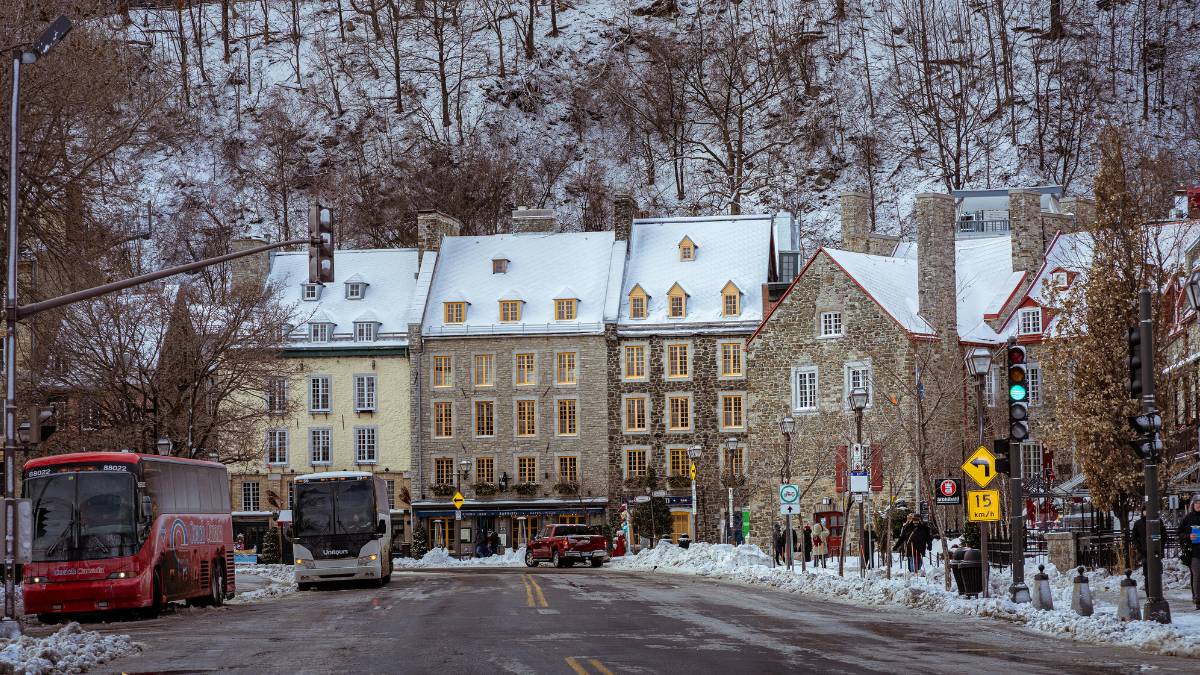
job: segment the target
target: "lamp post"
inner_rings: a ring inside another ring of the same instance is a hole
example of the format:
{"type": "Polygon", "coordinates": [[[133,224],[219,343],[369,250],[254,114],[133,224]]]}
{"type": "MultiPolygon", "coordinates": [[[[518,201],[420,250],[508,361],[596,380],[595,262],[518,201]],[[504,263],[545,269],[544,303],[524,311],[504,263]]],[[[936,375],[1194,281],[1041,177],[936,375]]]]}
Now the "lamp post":
{"type": "Polygon", "coordinates": [[[696,476],[697,470],[697,463],[703,453],[703,448],[699,445],[695,445],[688,448],[687,452],[691,465],[690,476],[691,474],[691,507],[690,538],[695,543],[697,534],[696,528],[697,506],[696,476]]]}
{"type": "Polygon", "coordinates": [[[155,445],[159,455],[168,456],[172,454],[172,442],[168,439],[164,438],[158,440],[155,445]]]}
{"type": "MultiPolygon", "coordinates": [[[[466,480],[469,475],[471,460],[464,459],[460,461],[459,468],[457,475],[459,482],[456,491],[461,494],[462,483],[466,480]]],[[[461,510],[456,507],[456,520],[461,522],[461,510]]],[[[460,544],[458,555],[460,559],[465,556],[460,544]]],[[[461,539],[460,534],[456,532],[454,536],[458,539],[461,539]]],[[[459,528],[459,523],[456,522],[455,529],[459,528]]],[[[465,555],[470,558],[470,551],[465,555]]]]}
{"type": "MultiPolygon", "coordinates": [[[[853,389],[849,397],[850,404],[855,413],[856,427],[856,443],[861,449],[862,443],[862,420],[864,411],[869,402],[869,392],[864,388],[859,387],[853,389]]],[[[862,498],[858,498],[858,518],[859,530],[858,534],[860,554],[860,562],[859,567],[860,577],[865,576],[866,561],[867,533],[865,526],[864,510],[862,498]]],[[[839,563],[839,576],[841,573],[842,561],[840,556],[839,563]]]]}
{"type": "Polygon", "coordinates": [[[728,540],[736,541],[734,534],[733,497],[733,486],[736,474],[734,473],[733,456],[738,448],[738,439],[735,437],[729,437],[725,440],[727,481],[728,499],[728,537],[727,543],[731,543],[728,540]]]}
{"type": "MultiPolygon", "coordinates": [[[[64,15],[60,15],[36,41],[29,52],[17,47],[12,51],[13,75],[10,123],[9,204],[8,263],[5,303],[6,329],[4,361],[6,369],[4,468],[5,485],[4,516],[8,532],[16,534],[15,461],[17,424],[16,419],[16,354],[18,233],[19,127],[20,111],[19,102],[21,65],[34,63],[52,49],[71,29],[73,23],[64,15]]],[[[15,614],[15,566],[16,542],[13,536],[8,536],[4,542],[5,586],[4,617],[0,624],[0,637],[16,637],[21,633],[15,614]]]]}
{"type": "MultiPolygon", "coordinates": [[[[964,362],[967,373],[974,378],[976,386],[978,438],[979,445],[983,446],[984,436],[984,391],[985,381],[992,364],[991,351],[983,347],[976,347],[967,352],[964,362]]],[[[979,521],[981,549],[983,582],[983,597],[988,597],[989,581],[989,571],[987,546],[988,536],[988,522],[979,521]]],[[[1019,479],[1014,481],[1012,510],[1016,517],[1014,521],[1019,525],[1020,516],[1018,512],[1021,502],[1020,484],[1019,479]]],[[[1014,528],[1012,559],[1017,560],[1016,531],[1014,528]]]]}
{"type": "MultiPolygon", "coordinates": [[[[779,429],[786,439],[782,481],[785,484],[790,484],[792,478],[790,460],[792,441],[792,436],[795,426],[795,421],[789,413],[779,420],[779,429]]],[[[794,570],[793,550],[794,546],[793,535],[792,515],[790,513],[785,516],[786,557],[786,566],[788,570],[794,570]]]]}

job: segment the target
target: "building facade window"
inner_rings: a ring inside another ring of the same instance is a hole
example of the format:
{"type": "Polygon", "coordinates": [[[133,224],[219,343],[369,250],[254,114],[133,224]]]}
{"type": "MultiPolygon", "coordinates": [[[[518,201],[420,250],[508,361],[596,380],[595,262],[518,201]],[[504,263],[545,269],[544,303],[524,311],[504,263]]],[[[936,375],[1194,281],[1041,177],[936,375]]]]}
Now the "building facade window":
{"type": "Polygon", "coordinates": [[[558,416],[558,436],[574,436],[578,435],[577,421],[577,400],[573,399],[562,399],[557,402],[558,416]]]}
{"type": "Polygon", "coordinates": [[[691,428],[690,402],[690,398],[685,396],[673,396],[668,398],[669,416],[669,427],[673,430],[686,430],[691,428]]]}
{"type": "Polygon", "coordinates": [[[722,291],[722,312],[723,316],[738,316],[740,313],[740,291],[732,282],[728,282],[722,291]]]}
{"type": "Polygon", "coordinates": [[[260,508],[260,486],[258,482],[251,482],[247,481],[241,483],[242,493],[242,511],[257,512],[260,508]]]}
{"type": "Polygon", "coordinates": [[[1043,449],[1041,444],[1037,442],[1025,442],[1020,445],[1021,458],[1022,464],[1021,469],[1023,478],[1030,478],[1042,476],[1043,468],[1043,449]]]}
{"type": "Polygon", "coordinates": [[[276,429],[268,429],[266,433],[266,459],[268,466],[286,466],[288,463],[288,429],[284,428],[278,428],[276,429]]]}
{"type": "Polygon", "coordinates": [[[669,318],[684,318],[686,315],[686,299],[683,293],[673,294],[668,296],[669,318]]]}
{"type": "Polygon", "coordinates": [[[373,426],[360,426],[354,428],[355,435],[356,463],[377,463],[378,457],[377,428],[373,426]]]}
{"type": "Polygon", "coordinates": [[[648,451],[643,449],[632,449],[627,451],[626,455],[627,465],[627,477],[631,478],[645,476],[648,471],[648,466],[647,459],[648,451]]]}
{"type": "Polygon", "coordinates": [[[517,408],[517,436],[536,436],[536,401],[530,400],[522,400],[516,402],[517,408]]]}
{"type": "Polygon", "coordinates": [[[839,337],[843,335],[842,320],[842,313],[838,311],[821,312],[821,337],[839,337]]]}
{"type": "Polygon", "coordinates": [[[377,380],[376,375],[372,374],[354,375],[354,386],[355,410],[363,412],[372,412],[376,411],[377,407],[376,384],[377,380]]]}
{"type": "Polygon", "coordinates": [[[510,301],[500,301],[500,318],[501,322],[516,322],[520,321],[521,313],[521,301],[516,300],[510,301]]]}
{"type": "Polygon", "coordinates": [[[395,484],[395,479],[384,479],[387,494],[388,506],[389,511],[395,511],[395,499],[396,495],[395,484]]]}
{"type": "Polygon", "coordinates": [[[574,483],[578,482],[579,477],[578,472],[578,457],[574,456],[560,456],[558,459],[558,466],[559,482],[574,483]]]}
{"type": "Polygon", "coordinates": [[[451,302],[449,303],[444,303],[444,322],[447,324],[459,324],[464,322],[465,318],[465,303],[461,302],[451,302]]]}
{"type": "Polygon", "coordinates": [[[722,402],[722,426],[726,429],[739,429],[744,428],[743,406],[744,400],[742,394],[729,394],[721,396],[722,402]]]}
{"type": "Polygon", "coordinates": [[[530,353],[526,354],[516,354],[515,360],[516,372],[516,385],[532,385],[536,384],[535,358],[535,354],[530,353]]]}
{"type": "Polygon", "coordinates": [[[685,378],[689,376],[689,359],[688,355],[689,351],[687,344],[676,344],[667,346],[668,362],[668,377],[675,378],[685,378]]]}
{"type": "Polygon", "coordinates": [[[310,342],[317,343],[324,343],[329,341],[330,333],[330,324],[321,322],[309,324],[310,328],[310,332],[309,336],[310,342]]]}
{"type": "Polygon", "coordinates": [[[669,470],[669,475],[674,476],[679,476],[688,475],[690,471],[690,461],[686,453],[686,449],[678,448],[670,449],[669,470]]]}
{"type": "Polygon", "coordinates": [[[576,318],[576,299],[557,299],[555,302],[555,315],[556,321],[574,321],[576,318]]]}
{"type": "Polygon", "coordinates": [[[1019,331],[1021,335],[1038,334],[1042,334],[1042,313],[1040,308],[1022,308],[1019,313],[1019,331]]]}
{"type": "Polygon", "coordinates": [[[572,352],[566,353],[557,353],[557,384],[577,384],[576,361],[576,354],[572,352]]]}
{"type": "Polygon", "coordinates": [[[477,437],[490,437],[494,436],[494,403],[490,401],[477,401],[475,404],[475,428],[477,437]]]}
{"type": "Polygon", "coordinates": [[[646,318],[647,312],[647,302],[648,296],[641,290],[640,286],[636,286],[633,291],[629,294],[629,315],[631,319],[642,319],[646,318]]]}
{"type": "Polygon", "coordinates": [[[346,298],[350,300],[358,300],[363,298],[364,294],[364,284],[360,283],[349,283],[345,285],[346,298]]]}
{"type": "Polygon", "coordinates": [[[624,350],[625,356],[625,375],[626,379],[646,379],[646,347],[642,345],[627,345],[624,350]]]}
{"type": "Polygon", "coordinates": [[[287,379],[278,377],[272,377],[266,379],[265,396],[265,404],[267,412],[276,413],[282,413],[286,412],[288,408],[287,397],[287,379]]]}
{"type": "Polygon", "coordinates": [[[736,449],[725,451],[725,465],[724,470],[731,473],[735,476],[741,476],[745,475],[745,463],[744,448],[739,445],[736,449]]]}
{"type": "Polygon", "coordinates": [[[477,355],[475,358],[475,382],[476,386],[494,386],[494,355],[477,355]]]}
{"type": "Polygon", "coordinates": [[[721,345],[721,368],[722,376],[727,377],[739,377],[743,375],[742,360],[742,345],[739,343],[725,343],[721,345]]]}
{"type": "Polygon", "coordinates": [[[309,381],[309,408],[310,412],[322,412],[327,413],[331,411],[331,377],[327,375],[322,375],[318,376],[310,376],[309,381]]]}
{"type": "Polygon", "coordinates": [[[475,474],[477,482],[488,483],[495,483],[495,462],[494,458],[489,457],[487,458],[476,458],[475,463],[475,474]]]}
{"type": "Polygon", "coordinates": [[[323,466],[331,464],[331,428],[309,428],[309,437],[310,463],[315,466],[323,466]]]}
{"type": "Polygon", "coordinates": [[[376,340],[375,322],[355,322],[355,340],[358,342],[372,342],[376,340]]]}
{"type": "Polygon", "coordinates": [[[626,400],[626,431],[647,431],[647,399],[643,397],[631,397],[626,400]]]}
{"type": "MultiPolygon", "coordinates": [[[[1034,405],[1042,405],[1042,384],[1040,376],[1040,363],[1032,363],[1027,367],[1028,381],[1028,391],[1030,403],[1034,405]]],[[[1179,389],[1182,393],[1182,388],[1179,389]]]]}
{"type": "Polygon", "coordinates": [[[320,297],[321,285],[317,284],[306,284],[302,285],[302,297],[304,301],[317,301],[320,297]]]}
{"type": "Polygon", "coordinates": [[[816,367],[803,367],[793,369],[793,410],[800,411],[814,411],[819,409],[818,388],[818,372],[816,367]]]}
{"type": "Polygon", "coordinates": [[[435,484],[453,484],[455,479],[454,470],[454,458],[439,458],[435,460],[435,484]]]}
{"type": "Polygon", "coordinates": [[[508,261],[505,259],[496,259],[492,261],[493,274],[506,274],[506,265],[508,261]]]}
{"type": "Polygon", "coordinates": [[[434,405],[434,438],[452,438],[454,429],[453,420],[453,404],[450,402],[436,402],[434,405]]]}
{"type": "Polygon", "coordinates": [[[451,356],[433,356],[434,366],[434,387],[453,387],[453,368],[451,356]]]}
{"type": "Polygon", "coordinates": [[[517,483],[532,483],[537,482],[537,456],[517,457],[517,483]]]}
{"type": "Polygon", "coordinates": [[[846,363],[845,387],[843,400],[843,404],[846,409],[849,409],[850,403],[848,397],[854,389],[860,388],[865,389],[868,395],[868,400],[867,407],[871,407],[873,403],[873,395],[869,364],[865,363],[846,363]]]}
{"type": "Polygon", "coordinates": [[[680,261],[691,261],[695,259],[695,247],[686,237],[680,245],[680,261]]]}

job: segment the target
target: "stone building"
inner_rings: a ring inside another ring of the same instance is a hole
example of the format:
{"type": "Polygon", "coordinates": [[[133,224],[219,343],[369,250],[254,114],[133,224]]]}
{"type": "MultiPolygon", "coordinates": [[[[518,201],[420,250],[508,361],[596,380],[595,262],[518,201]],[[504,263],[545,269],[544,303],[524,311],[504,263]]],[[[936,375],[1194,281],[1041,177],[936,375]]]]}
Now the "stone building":
{"type": "MultiPolygon", "coordinates": [[[[297,322],[283,351],[283,358],[298,360],[299,376],[289,380],[264,383],[263,406],[278,413],[262,432],[262,446],[254,449],[255,461],[230,465],[231,499],[235,512],[235,531],[244,535],[247,547],[253,546],[273,515],[289,507],[295,477],[312,472],[345,470],[373,472],[386,480],[396,542],[409,539],[405,500],[409,484],[410,457],[409,406],[408,312],[416,285],[417,249],[335,250],[336,283],[308,284],[308,252],[265,253],[240,259],[232,271],[236,283],[266,283],[279,288],[281,304],[294,306],[297,322]]],[[[252,241],[234,243],[235,250],[263,243],[252,241]]]]}
{"type": "MultiPolygon", "coordinates": [[[[608,333],[608,380],[609,494],[613,504],[630,502],[643,491],[644,476],[652,467],[662,481],[673,516],[675,537],[687,532],[704,541],[720,541],[727,536],[728,487],[736,488],[735,529],[740,529],[740,508],[745,502],[745,444],[740,442],[733,454],[725,451],[726,438],[744,439],[747,372],[743,356],[746,339],[762,319],[766,284],[775,280],[774,218],[770,215],[650,219],[633,219],[636,206],[629,197],[617,197],[616,239],[630,244],[620,291],[619,317],[608,333]],[[689,446],[700,445],[703,454],[697,466],[698,504],[696,531],[692,531],[689,446]]],[[[780,221],[790,235],[790,216],[780,221]]]]}
{"type": "Polygon", "coordinates": [[[600,523],[607,500],[607,355],[604,325],[615,318],[626,243],[614,241],[613,232],[557,233],[552,211],[522,209],[513,213],[515,234],[459,238],[456,220],[435,212],[418,219],[423,256],[408,338],[418,363],[412,372],[412,444],[418,456],[413,479],[414,513],[429,535],[430,544],[472,554],[479,531],[497,531],[505,546],[520,546],[539,526],[556,522],[600,523]],[[458,523],[451,499],[457,490],[466,498],[458,523]]]}

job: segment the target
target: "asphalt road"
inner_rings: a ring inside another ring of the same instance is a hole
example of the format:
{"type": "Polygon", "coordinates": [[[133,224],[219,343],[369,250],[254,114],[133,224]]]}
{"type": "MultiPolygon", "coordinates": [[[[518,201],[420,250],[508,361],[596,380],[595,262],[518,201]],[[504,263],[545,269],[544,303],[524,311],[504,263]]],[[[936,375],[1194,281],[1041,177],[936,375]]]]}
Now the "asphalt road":
{"type": "MultiPolygon", "coordinates": [[[[1101,675],[1141,672],[1196,673],[1200,666],[1197,660],[1150,656],[1125,648],[1101,647],[1051,638],[995,622],[907,610],[852,605],[730,583],[666,574],[644,574],[606,570],[540,568],[422,570],[397,574],[384,589],[348,588],[300,593],[251,605],[181,611],[153,620],[88,625],[104,633],[125,633],[150,646],[145,652],[93,668],[92,673],[154,675],[212,672],[264,675],[404,673],[614,675],[626,673],[682,673],[688,675],[742,673],[952,673],[956,675],[1066,673],[1101,675]]],[[[54,627],[31,627],[30,634],[49,633],[54,627]]]]}

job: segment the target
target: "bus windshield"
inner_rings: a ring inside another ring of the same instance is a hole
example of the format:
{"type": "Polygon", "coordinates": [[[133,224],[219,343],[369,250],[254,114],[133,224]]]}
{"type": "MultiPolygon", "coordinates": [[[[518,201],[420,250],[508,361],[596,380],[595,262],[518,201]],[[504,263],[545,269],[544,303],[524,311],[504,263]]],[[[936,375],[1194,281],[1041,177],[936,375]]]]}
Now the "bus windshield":
{"type": "Polygon", "coordinates": [[[34,536],[32,551],[34,562],[45,562],[91,560],[135,555],[138,548],[135,503],[135,477],[129,473],[103,472],[70,472],[25,479],[25,494],[32,500],[34,536]]]}
{"type": "Polygon", "coordinates": [[[317,537],[330,535],[371,534],[375,532],[375,507],[373,482],[366,480],[296,484],[294,512],[296,537],[317,537]]]}

